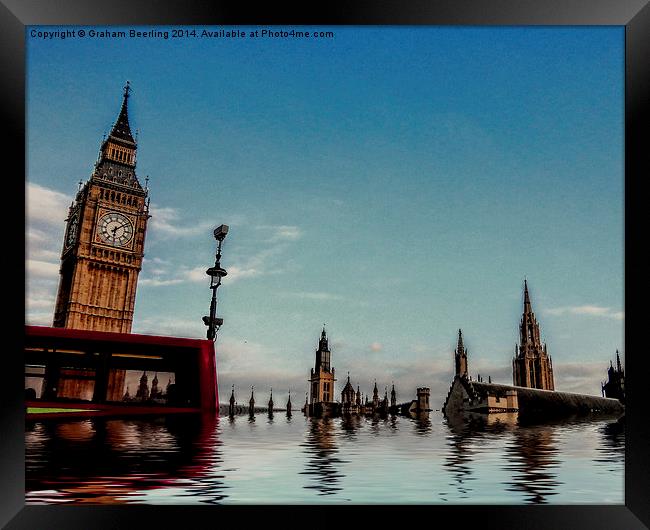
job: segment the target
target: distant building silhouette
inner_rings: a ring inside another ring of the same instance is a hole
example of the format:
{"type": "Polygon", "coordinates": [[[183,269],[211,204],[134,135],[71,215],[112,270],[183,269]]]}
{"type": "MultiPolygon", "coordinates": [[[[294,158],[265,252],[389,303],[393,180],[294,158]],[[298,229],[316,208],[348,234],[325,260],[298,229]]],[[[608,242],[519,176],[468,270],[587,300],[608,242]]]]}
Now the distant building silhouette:
{"type": "Polygon", "coordinates": [[[251,397],[249,401],[249,413],[251,416],[254,415],[255,400],[254,399],[254,387],[251,387],[251,397]]]}
{"type": "Polygon", "coordinates": [[[356,402],[356,394],[351,384],[350,379],[349,373],[348,371],[347,381],[341,396],[342,412],[345,413],[359,412],[359,408],[356,402]]]}
{"type": "Polygon", "coordinates": [[[235,403],[234,388],[234,384],[232,385],[232,389],[231,396],[229,402],[229,414],[230,416],[234,416],[235,412],[235,403]]]}
{"type": "Polygon", "coordinates": [[[608,374],[608,382],[601,384],[601,388],[603,396],[620,400],[623,403],[625,403],[625,394],[624,371],[621,364],[619,352],[620,351],[616,350],[616,367],[615,369],[610,360],[610,366],[607,372],[608,374]]]}
{"type": "Polygon", "coordinates": [[[138,389],[136,393],[136,400],[147,401],[149,398],[148,377],[147,377],[146,370],[141,377],[138,389]]]}
{"type": "Polygon", "coordinates": [[[458,331],[458,342],[457,347],[455,351],[455,373],[457,376],[466,378],[468,377],[467,360],[467,351],[463,344],[462,331],[460,328],[458,331]]]}
{"type": "Polygon", "coordinates": [[[161,391],[158,387],[158,381],[157,374],[156,372],[153,381],[152,379],[152,384],[150,392],[150,397],[151,399],[155,399],[161,397],[161,391]]]}

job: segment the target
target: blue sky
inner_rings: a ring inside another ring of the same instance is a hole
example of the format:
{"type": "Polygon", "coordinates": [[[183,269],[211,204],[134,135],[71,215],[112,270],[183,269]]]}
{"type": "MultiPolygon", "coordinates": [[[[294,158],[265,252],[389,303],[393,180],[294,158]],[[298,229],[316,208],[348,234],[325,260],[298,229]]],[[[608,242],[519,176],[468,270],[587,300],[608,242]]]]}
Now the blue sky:
{"type": "Polygon", "coordinates": [[[429,385],[441,403],[453,371],[452,354],[459,326],[470,352],[469,370],[508,384],[522,305],[522,280],[527,276],[534,308],[554,363],[557,389],[597,394],[614,350],[623,348],[624,301],[623,194],[624,29],[615,27],[500,28],[416,27],[333,27],[333,39],[42,39],[27,37],[27,323],[51,325],[66,211],[79,181],[89,178],[102,137],[116,119],[126,79],[131,81],[130,119],[139,136],[137,175],[150,178],[152,213],[137,297],[133,332],[202,337],[211,294],[205,269],[214,263],[213,226],[230,224],[221,263],[230,272],[219,291],[219,313],[225,320],[217,341],[221,397],[235,384],[242,401],[253,383],[263,401],[273,385],[277,403],[285,399],[287,389],[303,397],[320,330],[325,322],[341,387],[347,371],[364,392],[395,382],[403,399],[410,399],[417,386],[429,385]]]}

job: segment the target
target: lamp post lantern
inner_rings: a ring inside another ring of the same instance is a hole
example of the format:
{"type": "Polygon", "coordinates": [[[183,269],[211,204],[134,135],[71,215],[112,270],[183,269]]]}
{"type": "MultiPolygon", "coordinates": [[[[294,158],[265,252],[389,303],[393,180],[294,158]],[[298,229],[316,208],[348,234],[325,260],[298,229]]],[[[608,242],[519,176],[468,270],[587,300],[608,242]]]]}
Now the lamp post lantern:
{"type": "Polygon", "coordinates": [[[202,317],[204,324],[208,326],[207,333],[207,338],[215,342],[217,331],[223,323],[223,319],[216,317],[216,308],[217,302],[216,295],[217,289],[221,283],[221,279],[227,275],[227,271],[221,267],[220,263],[222,242],[225,238],[229,228],[228,225],[221,225],[213,231],[214,236],[218,243],[217,248],[215,262],[214,266],[206,270],[206,274],[210,277],[210,288],[212,291],[212,295],[210,307],[210,315],[202,317]]]}

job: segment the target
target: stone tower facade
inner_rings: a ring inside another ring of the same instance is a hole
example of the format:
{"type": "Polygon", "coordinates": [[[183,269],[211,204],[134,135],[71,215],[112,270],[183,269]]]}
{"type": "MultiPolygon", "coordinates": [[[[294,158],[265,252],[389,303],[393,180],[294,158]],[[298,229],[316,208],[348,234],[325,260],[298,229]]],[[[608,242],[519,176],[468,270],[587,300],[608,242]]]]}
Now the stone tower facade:
{"type": "Polygon", "coordinates": [[[319,346],[316,352],[315,368],[311,370],[310,383],[311,392],[310,401],[311,404],[320,403],[329,403],[334,402],[334,394],[335,370],[331,366],[331,353],[329,349],[327,336],[324,327],[319,342],[319,346]]]}
{"type": "Polygon", "coordinates": [[[426,387],[417,388],[417,411],[430,411],[430,388],[426,387]]]}
{"type": "Polygon", "coordinates": [[[138,276],[142,265],[146,229],[149,216],[148,190],[142,187],[136,176],[136,142],[131,132],[128,116],[128,103],[130,88],[127,81],[119,115],[108,137],[103,140],[98,158],[90,178],[79,190],[69,209],[61,257],[60,279],[53,322],[53,327],[58,327],[127,333],[131,332],[138,276]]]}
{"type": "Polygon", "coordinates": [[[542,343],[540,335],[540,327],[533,312],[526,280],[524,286],[524,306],[522,319],[520,325],[520,345],[516,348],[513,363],[513,384],[517,386],[547,390],[554,390],[554,378],[551,358],[548,354],[546,344],[542,343]]]}

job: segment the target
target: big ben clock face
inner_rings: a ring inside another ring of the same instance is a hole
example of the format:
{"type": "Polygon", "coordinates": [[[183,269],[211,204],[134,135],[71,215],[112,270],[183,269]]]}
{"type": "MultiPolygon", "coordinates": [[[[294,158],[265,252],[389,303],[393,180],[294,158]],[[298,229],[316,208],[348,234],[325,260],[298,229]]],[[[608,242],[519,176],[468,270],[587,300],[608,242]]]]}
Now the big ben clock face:
{"type": "Polygon", "coordinates": [[[124,215],[117,212],[109,212],[100,216],[98,220],[97,231],[98,236],[101,242],[105,244],[117,247],[124,247],[129,245],[133,238],[134,231],[132,221],[124,215]]]}

